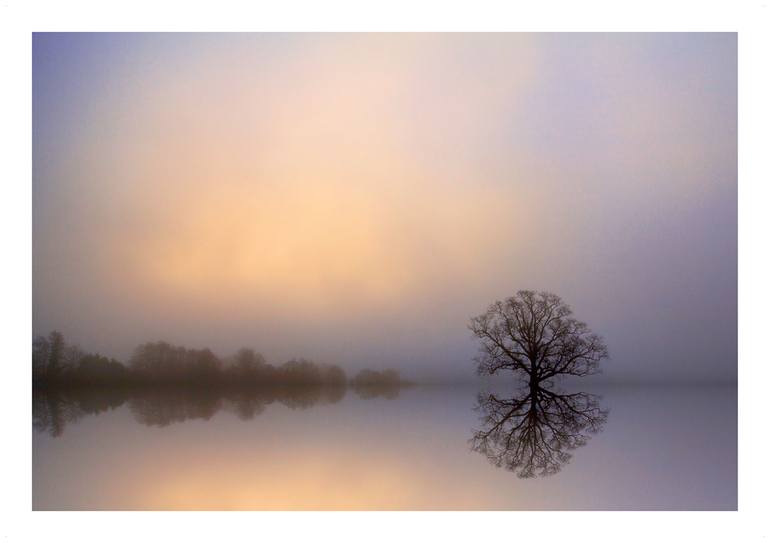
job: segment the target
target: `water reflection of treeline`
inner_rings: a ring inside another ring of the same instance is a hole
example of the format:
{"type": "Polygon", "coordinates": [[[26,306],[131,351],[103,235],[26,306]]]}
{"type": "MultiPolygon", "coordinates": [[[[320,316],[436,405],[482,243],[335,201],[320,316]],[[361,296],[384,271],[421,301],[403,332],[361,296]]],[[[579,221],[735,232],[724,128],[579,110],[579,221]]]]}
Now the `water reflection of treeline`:
{"type": "Polygon", "coordinates": [[[33,425],[36,430],[58,438],[67,426],[89,415],[98,415],[126,405],[137,422],[148,426],[161,427],[190,420],[208,420],[220,411],[228,412],[243,420],[249,420],[259,415],[271,404],[280,404],[291,409],[306,409],[319,405],[333,404],[340,401],[351,387],[360,398],[367,399],[378,397],[391,399],[398,396],[400,389],[399,385],[340,386],[312,385],[307,384],[249,388],[241,387],[216,387],[210,388],[179,385],[158,385],[107,387],[62,387],[37,389],[33,395],[33,425]]]}
{"type": "Polygon", "coordinates": [[[137,347],[127,364],[101,355],[86,352],[79,347],[67,343],[61,333],[53,332],[47,336],[38,336],[33,342],[33,382],[37,388],[65,388],[95,386],[180,385],[213,387],[224,386],[228,388],[283,387],[306,385],[337,387],[349,384],[358,387],[369,387],[385,385],[398,385],[403,383],[396,370],[377,371],[363,370],[349,380],[343,369],[334,364],[320,364],[302,358],[290,360],[277,366],[268,363],[262,355],[249,348],[242,348],[232,356],[221,358],[207,348],[193,349],[175,345],[162,341],[145,343],[137,347]]]}

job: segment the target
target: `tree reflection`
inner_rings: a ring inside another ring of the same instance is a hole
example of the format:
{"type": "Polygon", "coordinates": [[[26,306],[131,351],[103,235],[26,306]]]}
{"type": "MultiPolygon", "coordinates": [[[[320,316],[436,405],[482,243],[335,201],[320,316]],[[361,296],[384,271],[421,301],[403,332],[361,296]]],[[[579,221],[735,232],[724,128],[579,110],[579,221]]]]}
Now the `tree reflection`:
{"type": "Polygon", "coordinates": [[[586,444],[589,436],[602,430],[607,417],[607,411],[601,408],[599,396],[583,392],[563,394],[536,385],[525,388],[517,397],[502,399],[491,393],[479,394],[477,408],[482,414],[482,429],[475,431],[470,441],[473,450],[482,453],[495,465],[516,473],[519,478],[528,478],[552,475],[560,471],[562,466],[570,461],[573,450],[586,444]]]}
{"type": "Polygon", "coordinates": [[[132,396],[129,402],[129,408],[137,421],[144,425],[162,427],[192,419],[208,420],[222,408],[223,399],[220,394],[208,392],[204,390],[188,389],[164,389],[145,392],[132,396]]]}
{"type": "Polygon", "coordinates": [[[33,427],[38,431],[45,432],[54,437],[58,437],[63,433],[66,426],[77,421],[84,416],[101,413],[120,406],[125,402],[128,396],[125,390],[84,389],[76,391],[57,391],[43,392],[35,391],[33,395],[33,427]]]}
{"type": "Polygon", "coordinates": [[[33,426],[37,431],[47,433],[54,438],[62,435],[67,425],[76,422],[85,416],[100,413],[127,403],[129,410],[137,422],[147,426],[164,427],[189,420],[208,420],[221,411],[234,413],[240,420],[249,420],[261,414],[270,403],[279,403],[291,409],[307,409],[317,405],[332,404],[340,401],[346,393],[346,387],[333,385],[322,386],[296,385],[297,386],[268,387],[253,389],[242,387],[209,390],[202,387],[173,387],[175,386],[94,389],[90,388],[80,388],[61,390],[35,390],[33,396],[33,426]]]}
{"type": "Polygon", "coordinates": [[[353,389],[359,398],[364,399],[369,399],[382,398],[390,400],[397,398],[399,396],[401,389],[404,385],[384,383],[379,384],[372,384],[352,385],[353,389]]]}

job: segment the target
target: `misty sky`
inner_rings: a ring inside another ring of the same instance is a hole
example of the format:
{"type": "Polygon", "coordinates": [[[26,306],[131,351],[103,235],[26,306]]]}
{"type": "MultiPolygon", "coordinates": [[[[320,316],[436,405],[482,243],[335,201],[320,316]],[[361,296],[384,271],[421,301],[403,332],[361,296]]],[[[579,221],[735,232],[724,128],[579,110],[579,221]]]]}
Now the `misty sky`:
{"type": "Polygon", "coordinates": [[[57,329],[86,349],[126,359],[140,341],[162,339],[228,355],[242,345],[253,346],[275,364],[297,355],[341,365],[347,369],[397,367],[409,377],[470,378],[477,345],[465,325],[491,302],[525,288],[556,292],[608,343],[611,359],[604,365],[606,380],[735,380],[737,359],[737,41],[736,34],[417,34],[339,35],[223,34],[35,34],[33,46],[33,333],[57,329]]]}

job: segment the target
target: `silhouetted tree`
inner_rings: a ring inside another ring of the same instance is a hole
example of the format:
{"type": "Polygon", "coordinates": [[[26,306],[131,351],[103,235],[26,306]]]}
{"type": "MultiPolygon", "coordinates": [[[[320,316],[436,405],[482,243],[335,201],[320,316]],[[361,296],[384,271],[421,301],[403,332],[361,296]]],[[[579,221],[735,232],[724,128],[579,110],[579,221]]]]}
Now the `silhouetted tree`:
{"type": "Polygon", "coordinates": [[[170,381],[181,378],[185,372],[186,350],[182,347],[176,347],[160,340],[159,342],[148,342],[137,347],[129,362],[131,370],[141,379],[161,382],[170,381]]]}
{"type": "Polygon", "coordinates": [[[245,376],[257,374],[266,364],[265,358],[261,354],[257,353],[251,348],[241,348],[235,356],[234,359],[234,366],[240,374],[245,376]]]}
{"type": "Polygon", "coordinates": [[[231,384],[241,386],[252,386],[256,384],[265,382],[265,370],[267,365],[263,355],[256,353],[253,349],[247,348],[241,348],[236,354],[228,359],[229,364],[225,369],[225,380],[231,384]]]}
{"type": "Polygon", "coordinates": [[[478,373],[491,375],[503,370],[526,373],[532,384],[559,375],[583,376],[599,372],[599,361],[608,356],[608,351],[601,337],[591,332],[586,324],[572,317],[572,310],[555,294],[522,290],[512,297],[493,303],[484,314],[472,318],[469,327],[482,344],[479,356],[475,359],[478,373]]]}
{"type": "Polygon", "coordinates": [[[301,358],[299,359],[293,359],[286,362],[279,368],[281,382],[287,384],[299,384],[320,381],[320,371],[316,365],[307,360],[301,358]]]}
{"type": "Polygon", "coordinates": [[[47,376],[50,378],[55,378],[58,376],[61,369],[65,346],[66,346],[63,335],[57,331],[52,331],[49,335],[48,339],[49,351],[48,349],[47,376]]]}
{"type": "Polygon", "coordinates": [[[608,413],[600,408],[598,396],[585,393],[561,394],[536,386],[529,387],[518,397],[502,400],[493,394],[479,394],[477,409],[482,412],[483,428],[475,432],[471,440],[472,448],[483,454],[494,464],[516,473],[521,479],[555,474],[571,459],[573,450],[586,444],[589,435],[602,430],[608,413]]]}
{"type": "Polygon", "coordinates": [[[190,379],[197,382],[201,382],[212,383],[217,381],[221,375],[221,362],[215,354],[208,348],[197,350],[188,350],[186,353],[185,361],[190,379]]]}
{"type": "Polygon", "coordinates": [[[33,341],[32,353],[33,367],[33,379],[40,380],[45,378],[50,354],[50,344],[45,336],[37,336],[33,341]]]}

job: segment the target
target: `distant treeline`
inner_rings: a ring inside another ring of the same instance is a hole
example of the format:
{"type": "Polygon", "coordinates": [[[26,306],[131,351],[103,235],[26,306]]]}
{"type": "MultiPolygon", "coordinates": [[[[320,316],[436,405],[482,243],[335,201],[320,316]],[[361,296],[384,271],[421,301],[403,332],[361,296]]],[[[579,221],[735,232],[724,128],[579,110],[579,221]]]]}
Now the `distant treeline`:
{"type": "Polygon", "coordinates": [[[278,366],[267,363],[262,355],[249,348],[242,348],[232,357],[220,358],[209,349],[191,349],[161,341],[144,343],[136,348],[127,365],[113,358],[86,352],[75,345],[68,344],[61,333],[55,331],[46,336],[37,336],[33,342],[33,384],[38,387],[53,386],[135,385],[151,384],[164,385],[225,385],[239,387],[304,385],[343,386],[349,384],[356,387],[381,386],[397,386],[404,383],[396,370],[375,371],[363,370],[350,380],[340,366],[320,364],[304,359],[292,359],[278,366]]]}

